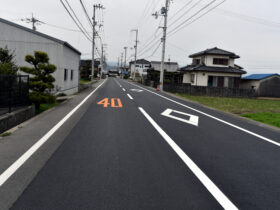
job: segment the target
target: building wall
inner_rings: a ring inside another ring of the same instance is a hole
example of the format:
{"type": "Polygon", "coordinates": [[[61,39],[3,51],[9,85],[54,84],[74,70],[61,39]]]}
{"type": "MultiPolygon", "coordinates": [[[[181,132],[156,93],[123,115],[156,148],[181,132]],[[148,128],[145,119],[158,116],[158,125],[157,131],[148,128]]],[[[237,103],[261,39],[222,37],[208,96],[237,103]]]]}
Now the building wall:
{"type": "Polygon", "coordinates": [[[240,86],[242,89],[252,89],[253,86],[256,91],[259,87],[260,83],[260,81],[254,80],[253,80],[242,80],[240,86]]]}
{"type": "MultiPolygon", "coordinates": [[[[42,51],[47,53],[50,59],[50,63],[55,65],[58,69],[53,74],[56,80],[54,84],[55,86],[55,91],[59,90],[63,91],[64,87],[68,87],[72,86],[68,84],[64,85],[64,69],[66,65],[68,66],[69,61],[75,70],[77,65],[79,65],[79,61],[77,61],[77,57],[81,57],[69,49],[63,45],[54,41],[48,39],[24,30],[9,25],[4,23],[0,22],[0,27],[1,31],[0,36],[0,47],[4,47],[6,46],[12,51],[14,51],[16,64],[19,66],[30,66],[25,60],[25,56],[28,54],[34,55],[34,51],[42,51]],[[64,58],[64,51],[65,51],[66,58],[64,58]],[[73,62],[77,62],[77,64],[73,64],[73,62]],[[76,54],[75,57],[71,54],[76,54]],[[68,50],[64,50],[64,48],[67,48],[68,50]],[[67,51],[73,52],[71,53],[67,51]]],[[[18,72],[21,74],[26,74],[23,72],[18,72]]],[[[77,90],[78,88],[78,82],[77,85],[77,90]]]]}
{"type": "MultiPolygon", "coordinates": [[[[137,63],[136,66],[136,70],[135,68],[136,72],[137,72],[141,75],[139,76],[147,75],[147,71],[150,67],[150,65],[148,64],[141,64],[137,63]]],[[[131,72],[134,73],[134,63],[132,63],[130,67],[131,72]]]]}
{"type": "Polygon", "coordinates": [[[214,65],[213,63],[213,59],[216,58],[220,58],[229,59],[229,64],[228,66],[234,67],[234,60],[233,58],[229,58],[228,56],[208,55],[206,56],[205,57],[205,64],[206,66],[221,67],[225,67],[225,65],[214,65]]]}
{"type": "Polygon", "coordinates": [[[241,84],[241,88],[248,89],[252,89],[252,86],[254,86],[254,88],[259,96],[268,97],[280,97],[280,77],[278,76],[274,76],[261,80],[242,80],[241,84]]]}
{"type": "Polygon", "coordinates": [[[58,78],[60,79],[61,84],[63,84],[63,86],[62,90],[67,94],[72,94],[76,92],[78,92],[79,80],[79,69],[80,55],[79,55],[67,47],[65,45],[63,48],[63,58],[64,64],[63,68],[68,70],[68,75],[67,80],[64,80],[64,69],[61,73],[58,78]],[[73,70],[73,78],[71,81],[71,70],[73,70]]]}
{"type": "MultiPolygon", "coordinates": [[[[165,63],[164,65],[164,69],[168,71],[169,72],[176,72],[178,70],[179,66],[176,64],[177,65],[173,64],[169,64],[171,65],[165,63]]],[[[161,63],[151,63],[152,69],[153,67],[155,71],[160,71],[161,69],[161,63]]]]}
{"type": "Polygon", "coordinates": [[[233,77],[240,77],[240,75],[238,74],[227,73],[223,73],[199,72],[186,72],[183,77],[183,83],[190,83],[191,85],[198,86],[208,86],[208,77],[211,76],[216,76],[233,77]],[[191,79],[191,75],[194,74],[194,81],[192,84],[191,79]]]}

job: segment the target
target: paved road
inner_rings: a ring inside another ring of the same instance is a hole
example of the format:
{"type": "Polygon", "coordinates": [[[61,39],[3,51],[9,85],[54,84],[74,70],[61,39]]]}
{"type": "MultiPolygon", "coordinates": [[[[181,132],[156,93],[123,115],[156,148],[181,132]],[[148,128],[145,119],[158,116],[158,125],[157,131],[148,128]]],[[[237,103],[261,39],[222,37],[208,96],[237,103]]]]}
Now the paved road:
{"type": "Polygon", "coordinates": [[[96,99],[83,115],[58,149],[27,188],[11,209],[223,209],[279,209],[280,203],[280,161],[280,133],[219,112],[154,91],[145,87],[110,77],[95,93],[96,99]]]}

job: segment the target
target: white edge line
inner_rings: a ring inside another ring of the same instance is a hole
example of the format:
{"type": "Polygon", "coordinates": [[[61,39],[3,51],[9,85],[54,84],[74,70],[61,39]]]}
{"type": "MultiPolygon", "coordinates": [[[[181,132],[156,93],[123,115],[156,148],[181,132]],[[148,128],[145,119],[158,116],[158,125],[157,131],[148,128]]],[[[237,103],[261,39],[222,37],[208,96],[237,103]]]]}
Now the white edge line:
{"type": "Polygon", "coordinates": [[[129,94],[127,94],[128,97],[132,100],[133,100],[133,97],[129,94]]]}
{"type": "Polygon", "coordinates": [[[183,161],[188,167],[195,175],[200,181],[214,197],[220,204],[224,209],[229,209],[233,210],[234,209],[238,209],[223,193],[207,176],[188,156],[168,135],[145,111],[143,108],[139,107],[138,108],[147,119],[165,140],[176,153],[183,161]]]}
{"type": "Polygon", "coordinates": [[[168,98],[159,94],[142,87],[131,83],[128,84],[130,84],[147,91],[172,102],[182,106],[199,113],[208,117],[216,120],[223,123],[240,130],[258,138],[259,138],[265,141],[275,145],[279,147],[280,147],[280,143],[279,143],[275,141],[260,135],[253,132],[245,129],[233,124],[218,118],[204,112],[198,110],[189,106],[183,104],[174,100],[168,98]]]}
{"type": "Polygon", "coordinates": [[[20,168],[42,145],[62,126],[84,103],[103,85],[106,80],[105,80],[94,90],[79,104],[71,111],[61,120],[50,130],[39,140],[30,148],[19,158],[8,168],[0,175],[0,187],[20,168]]]}

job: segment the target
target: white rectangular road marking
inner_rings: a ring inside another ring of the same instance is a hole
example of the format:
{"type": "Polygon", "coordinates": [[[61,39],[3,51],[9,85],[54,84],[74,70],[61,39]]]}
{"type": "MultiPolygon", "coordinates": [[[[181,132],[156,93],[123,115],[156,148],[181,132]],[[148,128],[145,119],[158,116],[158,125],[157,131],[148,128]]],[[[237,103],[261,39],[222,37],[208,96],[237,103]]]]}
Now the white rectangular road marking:
{"type": "Polygon", "coordinates": [[[221,119],[206,113],[198,110],[196,109],[181,103],[164,96],[161,95],[150,90],[134,84],[132,83],[128,83],[130,84],[137,87],[147,91],[158,96],[163,98],[167,100],[182,106],[199,113],[213,119],[228,125],[242,131],[247,133],[251,135],[261,139],[265,141],[275,145],[279,147],[280,147],[280,143],[277,142],[273,140],[260,135],[250,131],[238,126],[221,119]]]}
{"type": "Polygon", "coordinates": [[[132,100],[133,100],[132,96],[129,94],[127,94],[128,97],[132,100]]]}
{"type": "Polygon", "coordinates": [[[127,91],[123,88],[122,89],[123,91],[127,91]]]}
{"type": "Polygon", "coordinates": [[[223,193],[207,176],[184,152],[168,135],[151,117],[147,114],[143,108],[139,107],[139,109],[146,118],[165,140],[169,145],[183,161],[188,167],[195,175],[200,181],[214,197],[220,204],[224,209],[229,209],[231,210],[238,209],[223,193]]]}
{"type": "Polygon", "coordinates": [[[106,80],[105,80],[94,90],[79,104],[71,111],[61,120],[50,130],[38,141],[29,149],[19,158],[7,169],[0,175],[0,187],[20,168],[42,145],[62,126],[84,103],[103,85],[106,80]]]}
{"type": "Polygon", "coordinates": [[[161,115],[171,118],[181,121],[186,123],[191,124],[195,126],[198,126],[199,118],[198,116],[193,115],[186,113],[170,109],[166,109],[162,114],[161,112],[161,115]],[[183,115],[190,117],[190,119],[189,120],[178,117],[171,115],[172,112],[183,115]]]}

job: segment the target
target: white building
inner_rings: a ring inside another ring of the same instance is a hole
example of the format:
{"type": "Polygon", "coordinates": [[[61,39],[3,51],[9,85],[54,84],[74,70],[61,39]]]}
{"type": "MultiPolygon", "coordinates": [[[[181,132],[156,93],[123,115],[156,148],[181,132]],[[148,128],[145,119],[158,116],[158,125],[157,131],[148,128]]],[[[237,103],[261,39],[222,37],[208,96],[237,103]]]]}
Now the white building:
{"type": "MultiPolygon", "coordinates": [[[[177,72],[179,70],[179,66],[177,62],[164,62],[164,67],[163,69],[168,72],[177,72]]],[[[159,61],[151,61],[151,69],[155,71],[161,71],[161,62],[159,61]]]]}
{"type": "Polygon", "coordinates": [[[63,92],[67,94],[72,94],[78,91],[79,81],[79,67],[80,57],[81,53],[69,44],[68,43],[39,32],[35,31],[11,22],[0,18],[0,47],[4,48],[6,45],[9,50],[14,51],[16,63],[19,66],[26,66],[30,65],[25,61],[25,56],[28,54],[34,55],[34,51],[42,51],[47,53],[50,59],[50,63],[55,65],[57,68],[56,72],[53,73],[53,75],[56,80],[54,84],[55,86],[55,92],[63,92]]]}
{"type": "Polygon", "coordinates": [[[134,71],[140,75],[141,76],[147,75],[147,71],[150,67],[151,66],[150,62],[144,59],[138,59],[140,60],[136,60],[136,67],[133,66],[135,66],[135,62],[133,61],[130,62],[130,70],[132,76],[134,73],[134,71]]]}
{"type": "Polygon", "coordinates": [[[192,65],[188,65],[180,69],[184,74],[183,79],[183,83],[188,83],[195,86],[223,87],[235,88],[239,88],[240,81],[241,75],[246,73],[243,68],[235,64],[235,59],[240,58],[239,56],[234,53],[220,49],[216,47],[201,52],[190,55],[189,57],[193,59],[192,65]]]}

